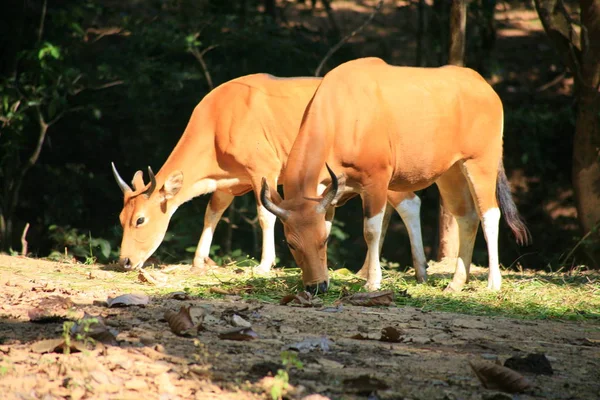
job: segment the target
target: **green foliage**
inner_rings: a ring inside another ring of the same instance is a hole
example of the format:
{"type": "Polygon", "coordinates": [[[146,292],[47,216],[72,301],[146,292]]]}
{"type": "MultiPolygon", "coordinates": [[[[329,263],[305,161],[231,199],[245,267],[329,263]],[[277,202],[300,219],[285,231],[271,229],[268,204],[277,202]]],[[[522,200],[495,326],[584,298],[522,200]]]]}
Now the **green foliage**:
{"type": "Polygon", "coordinates": [[[274,382],[271,391],[271,398],[274,400],[281,400],[287,389],[289,384],[289,373],[292,368],[301,369],[303,368],[303,363],[298,358],[296,352],[290,351],[283,351],[281,354],[281,359],[284,369],[278,369],[276,376],[274,378],[274,382]]]}
{"type": "Polygon", "coordinates": [[[69,254],[85,261],[86,265],[99,261],[105,263],[118,256],[117,252],[112,250],[115,248],[108,240],[101,238],[93,238],[90,231],[87,235],[79,232],[77,228],[73,228],[69,226],[61,227],[54,225],[48,227],[50,239],[53,241],[55,250],[50,254],[49,258],[59,261],[63,260],[69,254]]]}

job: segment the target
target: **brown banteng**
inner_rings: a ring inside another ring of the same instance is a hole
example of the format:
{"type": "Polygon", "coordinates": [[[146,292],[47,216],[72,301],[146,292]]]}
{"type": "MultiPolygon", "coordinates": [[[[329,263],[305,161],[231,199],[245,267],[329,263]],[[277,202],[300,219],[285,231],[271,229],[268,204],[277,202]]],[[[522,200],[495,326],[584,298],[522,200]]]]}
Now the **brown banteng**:
{"type": "MultiPolygon", "coordinates": [[[[123,232],[120,260],[124,268],[140,267],[158,247],[164,238],[171,216],[181,204],[199,195],[213,192],[204,219],[204,228],[194,258],[194,266],[202,267],[208,257],[214,230],[223,213],[235,196],[253,191],[258,195],[262,176],[273,188],[280,179],[290,150],[297,134],[305,108],[322,78],[278,78],[263,73],[234,79],[216,88],[197,105],[182,137],[155,177],[149,167],[150,183],[144,184],[141,170],[133,177],[133,189],[128,186],[112,166],[115,177],[124,193],[124,206],[120,216],[123,232]]],[[[421,238],[419,219],[419,199],[413,193],[397,193],[397,202],[403,201],[399,210],[410,234],[414,262],[420,280],[424,280],[426,263],[421,238]]],[[[274,234],[275,216],[259,205],[258,214],[263,234],[262,241],[262,256],[258,272],[267,272],[275,261],[274,234]]],[[[331,211],[329,221],[334,216],[331,211]]]]}
{"type": "Polygon", "coordinates": [[[268,181],[263,181],[262,204],[282,220],[286,238],[295,259],[302,270],[304,284],[326,289],[328,285],[325,214],[340,193],[349,192],[361,194],[364,212],[364,234],[368,247],[367,259],[361,273],[367,277],[366,287],[370,290],[379,289],[382,279],[379,258],[379,242],[386,201],[392,201],[389,191],[416,191],[436,182],[446,207],[457,219],[460,243],[456,271],[447,290],[461,290],[468,278],[475,236],[481,219],[488,247],[489,259],[488,289],[497,290],[501,287],[497,245],[500,209],[519,242],[528,243],[529,233],[516,210],[504,172],[502,158],[503,107],[501,101],[489,84],[472,69],[449,66],[438,68],[391,67],[379,58],[364,58],[342,64],[327,74],[307,107],[299,133],[290,153],[283,178],[284,200],[268,190],[268,181]],[[332,180],[329,189],[319,199],[316,187],[330,176],[332,180]],[[345,176],[345,184],[339,184],[332,170],[345,176]]]}

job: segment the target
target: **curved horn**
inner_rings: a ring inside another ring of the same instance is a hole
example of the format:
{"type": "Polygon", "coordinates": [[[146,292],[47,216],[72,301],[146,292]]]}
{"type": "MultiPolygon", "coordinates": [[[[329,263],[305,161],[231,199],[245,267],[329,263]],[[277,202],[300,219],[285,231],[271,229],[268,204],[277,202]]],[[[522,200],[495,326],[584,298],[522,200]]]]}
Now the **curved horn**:
{"type": "Polygon", "coordinates": [[[327,163],[326,166],[331,178],[331,185],[328,191],[324,195],[317,207],[320,212],[325,212],[331,204],[335,198],[339,189],[338,178],[327,163]]]}
{"type": "Polygon", "coordinates": [[[118,185],[124,194],[128,192],[132,192],[132,190],[129,186],[120,176],[115,166],[114,162],[111,162],[111,163],[113,174],[118,185]]]}
{"type": "Polygon", "coordinates": [[[148,189],[144,192],[142,193],[149,197],[154,191],[155,190],[157,185],[155,176],[150,166],[148,166],[148,171],[150,179],[150,185],[148,189]]]}
{"type": "Polygon", "coordinates": [[[278,217],[284,222],[289,216],[289,211],[282,208],[275,204],[267,197],[267,193],[269,190],[266,180],[267,179],[263,177],[262,179],[260,197],[263,206],[270,212],[278,217]]]}

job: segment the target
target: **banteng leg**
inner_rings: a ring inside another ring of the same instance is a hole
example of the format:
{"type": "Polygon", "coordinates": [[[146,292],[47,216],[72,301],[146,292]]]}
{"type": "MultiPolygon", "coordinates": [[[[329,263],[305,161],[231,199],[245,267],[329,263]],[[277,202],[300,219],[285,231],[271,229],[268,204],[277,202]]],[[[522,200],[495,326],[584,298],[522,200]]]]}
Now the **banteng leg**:
{"type": "Polygon", "coordinates": [[[212,194],[212,195],[205,212],[204,222],[204,226],[202,234],[198,244],[193,262],[193,266],[199,268],[204,268],[209,258],[210,249],[214,233],[216,226],[227,207],[232,203],[234,196],[228,193],[217,191],[212,194]]]}
{"type": "Polygon", "coordinates": [[[421,283],[427,281],[427,271],[426,273],[427,264],[423,245],[420,218],[420,210],[421,202],[420,198],[411,192],[396,192],[388,191],[388,203],[392,205],[399,214],[408,231],[410,242],[414,269],[417,281],[421,283]]]}
{"type": "MultiPolygon", "coordinates": [[[[259,222],[262,230],[262,252],[260,265],[255,268],[255,273],[264,274],[268,273],[275,262],[276,255],[275,250],[275,245],[274,230],[277,217],[260,204],[260,182],[253,185],[255,191],[257,202],[257,209],[259,222]]],[[[276,180],[268,182],[269,187],[276,188],[270,193],[276,192],[277,185],[276,180]]]]}
{"type": "Polygon", "coordinates": [[[470,192],[469,185],[458,165],[455,165],[437,180],[437,184],[446,209],[455,217],[458,226],[459,248],[455,271],[452,281],[445,290],[448,291],[460,291],[469,278],[469,273],[477,230],[479,225],[479,220],[473,199],[470,192]]]}
{"type": "Polygon", "coordinates": [[[488,289],[493,290],[500,290],[502,278],[499,267],[498,246],[498,235],[500,215],[501,215],[496,196],[496,184],[498,172],[498,160],[493,158],[493,162],[483,163],[479,163],[475,160],[469,160],[464,162],[461,169],[468,181],[472,195],[475,201],[477,211],[481,221],[487,245],[489,265],[488,280],[488,289]]]}
{"type": "Polygon", "coordinates": [[[387,187],[378,188],[371,186],[370,191],[361,194],[363,204],[364,216],[364,236],[368,247],[366,259],[362,271],[366,268],[367,274],[365,288],[370,291],[377,290],[381,287],[382,274],[380,263],[379,243],[381,239],[382,229],[386,205],[386,197],[387,187]]]}
{"type": "MultiPolygon", "coordinates": [[[[379,256],[381,256],[382,249],[383,245],[389,225],[394,209],[391,205],[387,204],[385,210],[383,217],[380,237],[379,244],[379,256]]],[[[369,275],[369,256],[368,251],[366,256],[362,268],[355,274],[360,278],[367,280],[369,275]]]]}

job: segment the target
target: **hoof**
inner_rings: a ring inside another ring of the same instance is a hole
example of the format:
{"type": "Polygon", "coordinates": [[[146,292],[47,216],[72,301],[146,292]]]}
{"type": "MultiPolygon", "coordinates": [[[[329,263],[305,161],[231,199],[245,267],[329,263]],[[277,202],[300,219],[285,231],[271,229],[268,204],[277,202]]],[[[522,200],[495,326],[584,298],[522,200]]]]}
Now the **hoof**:
{"type": "Polygon", "coordinates": [[[442,291],[445,293],[458,293],[462,291],[462,286],[457,285],[452,283],[451,283],[442,291]]]}
{"type": "Polygon", "coordinates": [[[368,280],[369,273],[367,268],[366,267],[362,267],[356,274],[356,276],[362,279],[368,280]]]}
{"type": "Polygon", "coordinates": [[[381,282],[367,282],[364,286],[366,290],[370,292],[379,290],[381,287],[381,282]]]}
{"type": "Polygon", "coordinates": [[[265,275],[270,273],[271,271],[271,266],[259,265],[253,269],[253,272],[258,275],[265,275]]]}

